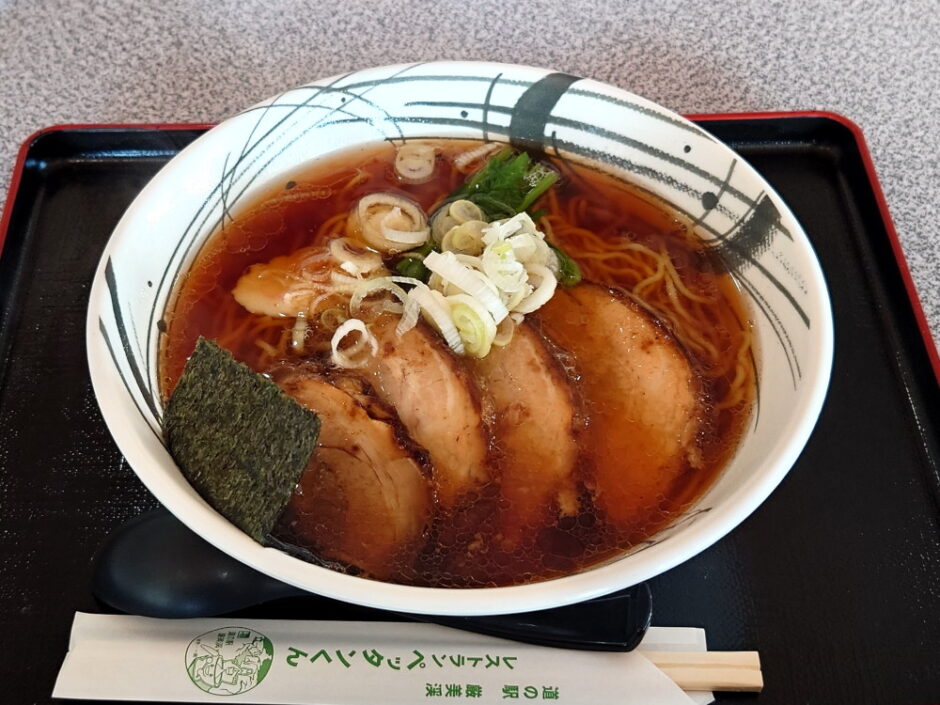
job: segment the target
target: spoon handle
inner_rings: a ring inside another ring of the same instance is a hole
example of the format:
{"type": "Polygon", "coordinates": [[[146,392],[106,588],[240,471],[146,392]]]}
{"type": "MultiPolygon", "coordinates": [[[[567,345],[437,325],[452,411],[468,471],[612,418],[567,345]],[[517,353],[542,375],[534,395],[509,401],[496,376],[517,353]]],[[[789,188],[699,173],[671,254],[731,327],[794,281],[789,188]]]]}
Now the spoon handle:
{"type": "MultiPolygon", "coordinates": [[[[92,590],[97,599],[117,610],[136,615],[163,618],[192,618],[222,615],[282,598],[303,596],[312,601],[325,599],[276,580],[245,565],[212,546],[187,528],[165,509],[158,509],[131,520],[116,531],[102,546],[95,560],[92,590]]],[[[399,614],[402,618],[433,623],[517,641],[555,647],[609,651],[626,651],[634,649],[646,632],[651,619],[651,594],[645,583],[615,593],[565,607],[515,614],[466,617],[399,614]]],[[[376,615],[387,619],[390,614],[378,611],[376,615]]]]}

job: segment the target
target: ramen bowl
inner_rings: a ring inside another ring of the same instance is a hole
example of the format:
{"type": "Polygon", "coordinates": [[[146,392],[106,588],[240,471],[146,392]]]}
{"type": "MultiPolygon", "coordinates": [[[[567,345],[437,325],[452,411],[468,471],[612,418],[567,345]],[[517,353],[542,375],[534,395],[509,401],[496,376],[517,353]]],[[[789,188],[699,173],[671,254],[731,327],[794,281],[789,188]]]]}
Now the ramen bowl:
{"type": "Polygon", "coordinates": [[[764,501],[794,464],[816,423],[828,385],[832,359],[832,319],[825,281],[809,240],[781,198],[741,157],[694,124],[655,104],[611,85],[532,67],[486,63],[446,62],[376,68],[313,82],[256,105],[213,128],[182,151],[158,173],[126,211],[105,249],[93,282],[87,322],[87,347],[92,383],[107,426],[131,467],[155,497],[188,527],[224,552],[264,573],[310,592],[366,606],[415,613],[457,615],[521,612],[578,602],[644,581],[696,555],[731,531],[764,501]],[[179,281],[226,214],[310,162],[359,145],[433,138],[506,142],[525,149],[541,151],[608,174],[671,205],[724,262],[741,291],[753,323],[758,399],[734,454],[707,490],[666,527],[618,556],[564,577],[508,587],[428,588],[383,582],[338,572],[256,543],[210,506],[187,481],[168,452],[163,438],[159,367],[165,316],[179,281]]]}

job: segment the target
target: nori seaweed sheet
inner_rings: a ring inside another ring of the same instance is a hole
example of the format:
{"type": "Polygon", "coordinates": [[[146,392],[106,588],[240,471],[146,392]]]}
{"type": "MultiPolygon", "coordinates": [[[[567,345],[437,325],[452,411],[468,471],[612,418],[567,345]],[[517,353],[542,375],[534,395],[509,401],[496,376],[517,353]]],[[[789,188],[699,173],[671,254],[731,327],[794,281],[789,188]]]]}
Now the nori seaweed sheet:
{"type": "Polygon", "coordinates": [[[316,446],[320,423],[318,417],[281,391],[273,382],[233,359],[230,353],[213,342],[200,338],[165,409],[163,424],[168,448],[185,476],[210,505],[254,539],[263,543],[290,497],[316,446]]]}

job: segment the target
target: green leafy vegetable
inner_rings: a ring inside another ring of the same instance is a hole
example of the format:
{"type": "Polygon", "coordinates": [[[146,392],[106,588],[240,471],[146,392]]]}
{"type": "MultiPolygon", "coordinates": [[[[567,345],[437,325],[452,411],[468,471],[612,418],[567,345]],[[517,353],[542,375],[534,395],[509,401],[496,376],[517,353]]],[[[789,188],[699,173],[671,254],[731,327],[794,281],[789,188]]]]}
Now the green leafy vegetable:
{"type": "Polygon", "coordinates": [[[395,264],[396,273],[400,275],[415,278],[427,284],[431,273],[423,263],[423,258],[433,251],[439,251],[439,246],[430,238],[424,245],[408,252],[395,264]],[[420,255],[420,257],[410,256],[411,255],[420,255]]]}
{"type": "Polygon", "coordinates": [[[582,277],[580,269],[576,262],[572,259],[559,247],[551,243],[548,243],[558,258],[559,265],[558,282],[564,287],[571,287],[577,284],[581,281],[582,277]]]}
{"type": "Polygon", "coordinates": [[[257,541],[264,542],[291,494],[316,447],[320,423],[317,416],[286,395],[271,381],[234,360],[230,354],[213,342],[200,338],[167,405],[164,415],[163,428],[168,449],[190,483],[214,508],[257,541]]]}
{"type": "MultiPolygon", "coordinates": [[[[529,154],[507,147],[490,157],[482,168],[476,172],[443,202],[449,204],[462,199],[473,202],[482,210],[484,219],[489,222],[506,219],[529,210],[550,187],[557,182],[559,175],[553,168],[542,162],[533,162],[529,154]]],[[[548,243],[557,256],[559,264],[558,282],[566,288],[580,283],[582,277],[579,266],[558,246],[548,243]]],[[[426,282],[430,273],[424,263],[414,258],[403,258],[396,266],[397,273],[421,279],[426,282]]],[[[542,208],[528,214],[535,222],[546,213],[542,208]]],[[[426,255],[430,250],[430,242],[423,249],[414,251],[426,255]]],[[[440,217],[444,210],[443,206],[434,217],[440,217]]]]}
{"type": "Polygon", "coordinates": [[[533,163],[527,152],[519,152],[511,148],[506,148],[492,156],[486,164],[449,197],[448,201],[463,199],[470,200],[481,208],[489,221],[512,217],[533,205],[558,178],[558,173],[546,164],[539,162],[533,163]]]}
{"type": "Polygon", "coordinates": [[[423,263],[421,259],[413,257],[403,257],[395,266],[395,270],[399,275],[420,280],[424,283],[428,282],[431,273],[423,263]]]}

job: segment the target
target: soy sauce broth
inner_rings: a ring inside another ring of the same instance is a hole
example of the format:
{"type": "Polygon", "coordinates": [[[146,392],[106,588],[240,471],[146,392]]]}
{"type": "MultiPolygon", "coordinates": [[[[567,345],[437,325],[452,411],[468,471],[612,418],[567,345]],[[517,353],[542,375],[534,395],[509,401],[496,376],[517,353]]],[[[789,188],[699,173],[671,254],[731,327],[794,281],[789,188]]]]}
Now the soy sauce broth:
{"type": "MultiPolygon", "coordinates": [[[[476,587],[518,584],[560,577],[613,558],[648,539],[673,521],[709,487],[733,453],[749,418],[755,395],[748,315],[735,283],[677,215],[649,195],[594,171],[554,161],[562,176],[552,195],[536,204],[549,212],[545,227],[552,239],[580,264],[585,278],[630,294],[650,274],[630,267],[606,268],[584,229],[612,251],[631,242],[668,257],[686,287],[710,303],[698,310],[716,355],[702,355],[691,345],[681,345],[700,384],[700,416],[694,452],[680,472],[664,480],[655,495],[636,502],[631,521],[615,526],[593,504],[592,466],[599,463],[622,463],[622,458],[600,457],[585,447],[575,467],[577,512],[550,517],[532,528],[520,543],[507,548],[499,535],[500,518],[513,510],[500,495],[499,438],[492,439],[493,480],[468,496],[455,509],[437,510],[418,544],[407,548],[392,575],[382,578],[401,583],[442,587],[476,587]],[[750,378],[742,391],[738,377],[746,366],[750,378]],[[741,397],[735,404],[726,404],[731,389],[741,397]]],[[[343,232],[345,216],[366,194],[387,190],[407,196],[429,213],[466,178],[450,164],[452,156],[475,146],[464,142],[440,142],[434,179],[418,186],[400,183],[393,169],[395,146],[383,145],[319,161],[270,186],[262,195],[236,209],[235,216],[211,238],[179,286],[167,320],[161,358],[162,392],[169,396],[199,335],[214,339],[257,372],[268,373],[273,367],[305,363],[291,354],[274,362],[258,341],[272,345],[289,335],[295,320],[253,315],[233,299],[231,291],[248,266],[313,245],[323,245],[343,232]]],[[[303,523],[316,521],[315,489],[302,482],[276,529],[279,539],[325,559],[339,570],[361,574],[359,567],[329,560],[329,548],[310,544],[303,523]]],[[[672,310],[658,320],[672,336],[684,316],[672,310]]],[[[590,424],[591,400],[584,400],[579,423],[590,424]]],[[[323,346],[305,353],[311,359],[323,357],[323,346]]],[[[578,379],[569,380],[576,391],[578,379]]]]}

